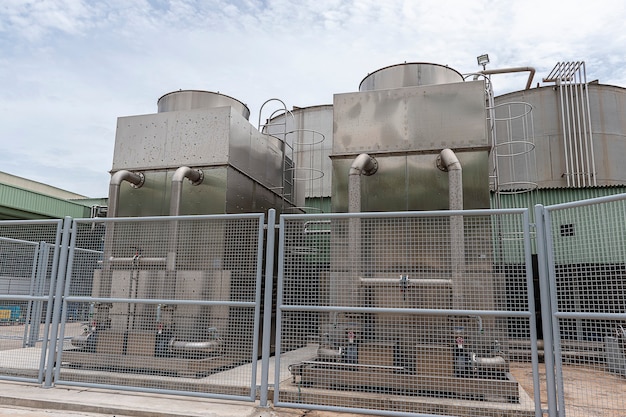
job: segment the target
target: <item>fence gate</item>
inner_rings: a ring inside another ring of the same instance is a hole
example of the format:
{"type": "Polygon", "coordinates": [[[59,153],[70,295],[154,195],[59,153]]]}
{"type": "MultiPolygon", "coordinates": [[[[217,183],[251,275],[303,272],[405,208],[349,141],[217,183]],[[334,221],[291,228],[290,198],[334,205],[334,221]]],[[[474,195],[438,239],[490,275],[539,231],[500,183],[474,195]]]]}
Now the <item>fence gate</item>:
{"type": "Polygon", "coordinates": [[[274,402],[276,406],[363,413],[388,416],[429,415],[481,416],[540,416],[539,386],[528,210],[470,210],[461,211],[305,215],[281,215],[277,305],[276,367],[274,377],[274,402]]]}
{"type": "Polygon", "coordinates": [[[542,279],[542,317],[544,330],[546,369],[555,371],[547,373],[547,399],[551,416],[624,416],[626,412],[626,282],[626,194],[571,203],[535,208],[537,222],[540,275],[548,279],[542,279]]]}
{"type": "Polygon", "coordinates": [[[40,221],[1,221],[0,226],[0,352],[0,379],[43,383],[44,374],[52,314],[52,308],[61,248],[62,220],[40,221]]]}
{"type": "Polygon", "coordinates": [[[264,214],[96,219],[79,219],[74,221],[64,290],[61,331],[64,342],[58,352],[55,384],[100,387],[254,401],[256,397],[259,340],[264,229],[264,214]]]}

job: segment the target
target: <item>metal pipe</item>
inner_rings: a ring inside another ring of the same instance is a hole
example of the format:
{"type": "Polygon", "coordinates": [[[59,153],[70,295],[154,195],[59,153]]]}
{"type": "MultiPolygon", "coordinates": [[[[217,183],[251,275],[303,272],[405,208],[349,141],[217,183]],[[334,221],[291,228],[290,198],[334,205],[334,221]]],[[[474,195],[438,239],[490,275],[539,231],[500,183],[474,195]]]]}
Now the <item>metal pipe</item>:
{"type": "Polygon", "coordinates": [[[175,172],[172,178],[170,208],[170,216],[178,216],[180,212],[180,206],[182,193],[183,179],[188,178],[192,185],[197,185],[201,184],[204,178],[204,175],[202,171],[183,166],[178,168],[175,172]]]}
{"type": "Polygon", "coordinates": [[[348,205],[350,213],[357,213],[361,211],[361,202],[360,179],[362,175],[369,176],[375,174],[378,169],[378,164],[375,158],[365,153],[362,153],[356,157],[351,166],[349,171],[348,198],[349,200],[348,205]]]}
{"type": "MultiPolygon", "coordinates": [[[[454,215],[450,217],[450,234],[452,277],[452,301],[454,309],[464,309],[463,289],[464,287],[465,265],[464,232],[463,216],[454,215]]],[[[446,148],[441,151],[437,159],[437,164],[439,168],[449,173],[449,210],[463,210],[463,202],[462,167],[455,153],[450,149],[446,148]]]]}
{"type": "Polygon", "coordinates": [[[169,342],[171,350],[179,352],[184,351],[201,351],[207,353],[219,352],[223,348],[223,343],[221,340],[199,341],[194,342],[186,341],[173,340],[169,342]]]}
{"type": "MultiPolygon", "coordinates": [[[[340,305],[353,306],[358,296],[359,280],[361,273],[361,231],[360,218],[352,216],[349,220],[348,240],[349,250],[349,255],[345,260],[348,273],[341,277],[338,282],[334,282],[331,286],[331,298],[335,305],[340,305]]],[[[355,158],[349,170],[348,191],[348,211],[351,213],[357,213],[361,212],[361,175],[370,176],[377,172],[378,166],[377,160],[364,152],[355,158]]]]}
{"type": "Polygon", "coordinates": [[[108,217],[117,217],[118,212],[120,184],[124,181],[130,182],[134,188],[141,188],[145,181],[145,177],[143,173],[139,172],[133,172],[126,170],[120,170],[113,174],[110,181],[108,205],[108,217]]]}
{"type": "Polygon", "coordinates": [[[529,72],[529,77],[525,89],[528,90],[530,89],[535,73],[535,68],[531,67],[511,67],[513,68],[508,68],[487,70],[479,71],[479,74],[487,75],[500,74],[522,72],[529,72]]]}
{"type": "MultiPolygon", "coordinates": [[[[453,282],[449,279],[426,278],[424,279],[407,279],[402,285],[411,286],[450,286],[453,282]]],[[[375,286],[398,286],[400,281],[398,279],[386,278],[360,278],[359,280],[362,285],[375,286]]]]}
{"type": "Polygon", "coordinates": [[[455,153],[450,149],[446,148],[441,151],[438,160],[438,164],[441,169],[449,173],[449,210],[463,210],[463,196],[462,173],[462,167],[455,153]]]}

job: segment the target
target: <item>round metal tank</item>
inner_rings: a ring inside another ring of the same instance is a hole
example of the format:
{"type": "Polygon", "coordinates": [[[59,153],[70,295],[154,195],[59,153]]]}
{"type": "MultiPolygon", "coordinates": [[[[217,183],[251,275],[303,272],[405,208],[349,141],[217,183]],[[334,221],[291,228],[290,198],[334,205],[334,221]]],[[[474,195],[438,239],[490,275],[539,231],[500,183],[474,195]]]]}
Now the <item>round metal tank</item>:
{"type": "Polygon", "coordinates": [[[462,74],[455,70],[446,66],[429,63],[404,63],[385,67],[367,75],[361,82],[359,86],[359,92],[416,86],[442,84],[463,82],[463,78],[462,74]]]}
{"type": "Polygon", "coordinates": [[[215,92],[196,90],[181,90],[168,93],[159,98],[157,102],[158,112],[181,111],[202,108],[209,108],[230,106],[237,111],[248,120],[250,115],[250,110],[244,103],[232,97],[215,92]]]}
{"type": "MultiPolygon", "coordinates": [[[[592,137],[577,130],[571,135],[576,138],[577,147],[566,146],[563,131],[564,127],[558,87],[547,86],[514,92],[495,97],[495,106],[506,103],[517,102],[529,103],[533,108],[533,125],[536,162],[536,180],[539,188],[568,187],[566,175],[567,168],[566,157],[574,160],[574,164],[580,161],[581,171],[583,166],[591,163],[591,157],[583,159],[580,155],[587,155],[587,148],[584,142],[592,138],[593,147],[589,147],[589,151],[593,150],[593,160],[596,172],[592,174],[599,186],[622,185],[626,180],[626,166],[623,159],[626,154],[626,120],[623,116],[626,111],[626,88],[589,82],[588,87],[592,137]]],[[[512,132],[512,137],[519,137],[522,129],[518,132],[512,132]]],[[[577,187],[574,181],[569,187],[577,187]]],[[[574,125],[570,120],[569,125],[574,125]]],[[[521,165],[518,169],[525,168],[521,165]]]]}
{"type": "Polygon", "coordinates": [[[304,192],[305,198],[331,197],[332,162],[328,156],[332,153],[333,131],[333,104],[304,107],[294,107],[287,115],[283,114],[273,117],[264,129],[265,132],[281,137],[281,132],[287,132],[286,139],[294,154],[292,158],[296,165],[294,182],[299,186],[299,192],[304,192]]]}

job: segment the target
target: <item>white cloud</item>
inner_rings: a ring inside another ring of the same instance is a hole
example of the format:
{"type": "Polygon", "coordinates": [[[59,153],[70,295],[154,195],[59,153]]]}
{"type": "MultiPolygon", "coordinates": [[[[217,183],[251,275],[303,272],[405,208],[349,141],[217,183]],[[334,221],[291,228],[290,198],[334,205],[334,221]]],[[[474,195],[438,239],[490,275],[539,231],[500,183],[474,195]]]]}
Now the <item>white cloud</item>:
{"type": "MultiPolygon", "coordinates": [[[[598,1],[587,4],[564,2],[507,2],[488,0],[467,1],[363,0],[117,0],[41,0],[37,1],[7,0],[0,5],[0,47],[4,52],[0,59],[0,139],[7,149],[0,160],[0,170],[32,178],[31,172],[55,172],[49,183],[91,196],[106,196],[117,117],[156,112],[156,101],[162,94],[179,89],[206,89],[230,95],[248,104],[252,112],[250,122],[256,126],[260,104],[272,97],[283,99],[289,107],[332,103],[333,94],[357,90],[360,82],[370,71],[409,60],[444,64],[465,73],[478,70],[476,55],[489,52],[492,67],[529,66],[537,67],[536,83],[560,60],[586,60],[588,78],[622,85],[626,84],[624,72],[626,37],[621,28],[626,12],[622,1],[598,1]],[[92,183],[85,182],[86,175],[77,179],[76,172],[88,173],[92,183]]],[[[528,74],[493,79],[499,92],[523,88],[528,74]]]]}

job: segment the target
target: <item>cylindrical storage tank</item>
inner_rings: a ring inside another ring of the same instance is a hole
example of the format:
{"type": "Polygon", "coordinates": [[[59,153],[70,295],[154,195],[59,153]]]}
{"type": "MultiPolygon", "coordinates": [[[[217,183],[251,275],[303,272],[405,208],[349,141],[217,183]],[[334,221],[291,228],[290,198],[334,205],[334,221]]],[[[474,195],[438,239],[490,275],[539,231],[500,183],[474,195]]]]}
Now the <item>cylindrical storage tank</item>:
{"type": "Polygon", "coordinates": [[[182,111],[203,108],[210,108],[230,106],[238,112],[247,120],[249,120],[250,112],[249,108],[242,102],[232,97],[222,94],[214,92],[198,90],[181,90],[168,93],[158,99],[157,104],[159,113],[173,111],[182,111]]]}
{"type": "Polygon", "coordinates": [[[294,154],[292,159],[296,165],[295,170],[294,180],[304,193],[306,198],[331,197],[331,178],[332,164],[329,156],[332,152],[333,134],[333,104],[304,107],[295,107],[287,115],[282,114],[271,119],[265,128],[265,132],[280,136],[281,131],[287,132],[286,139],[294,154]]]}
{"type": "Polygon", "coordinates": [[[380,69],[370,74],[363,79],[359,86],[359,92],[417,86],[443,84],[463,82],[463,77],[461,73],[449,67],[437,64],[427,63],[404,63],[390,66],[380,69]]]}
{"type": "MultiPolygon", "coordinates": [[[[564,95],[565,109],[561,103],[561,95],[558,87],[548,86],[509,93],[495,98],[495,107],[512,102],[522,102],[530,104],[533,108],[533,126],[536,162],[536,181],[539,188],[551,188],[588,186],[594,179],[597,186],[623,185],[626,180],[626,170],[623,160],[626,153],[626,120],[623,116],[626,109],[626,89],[621,87],[594,83],[590,83],[586,85],[589,96],[589,113],[591,124],[590,130],[587,123],[586,99],[582,104],[578,101],[574,101],[570,95],[564,95]],[[580,130],[577,126],[584,126],[580,130]],[[568,133],[564,135],[564,128],[568,133]]],[[[500,172],[505,182],[510,173],[500,172]]]]}

